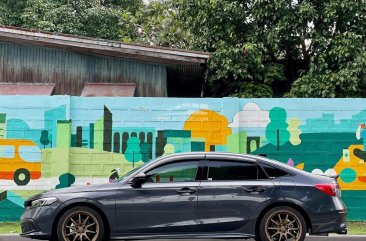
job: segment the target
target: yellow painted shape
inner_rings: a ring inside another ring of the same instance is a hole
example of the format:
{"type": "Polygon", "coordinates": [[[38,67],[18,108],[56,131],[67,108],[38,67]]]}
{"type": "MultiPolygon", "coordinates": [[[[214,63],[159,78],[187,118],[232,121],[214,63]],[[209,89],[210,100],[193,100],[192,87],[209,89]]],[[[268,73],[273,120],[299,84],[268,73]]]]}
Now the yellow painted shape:
{"type": "Polygon", "coordinates": [[[38,146],[35,142],[29,140],[21,139],[0,139],[0,146],[14,146],[14,157],[8,158],[0,157],[0,177],[3,177],[5,179],[10,179],[15,171],[21,168],[27,169],[30,173],[32,179],[34,177],[38,178],[41,171],[41,160],[38,162],[28,162],[22,159],[19,153],[19,148],[22,146],[38,146]]]}
{"type": "Polygon", "coordinates": [[[297,118],[291,118],[288,122],[288,128],[287,128],[290,133],[290,138],[289,140],[292,145],[297,145],[301,144],[300,134],[303,132],[299,129],[299,125],[301,124],[301,120],[297,118]]]}
{"type": "Polygon", "coordinates": [[[343,182],[341,178],[338,178],[338,182],[342,190],[366,190],[366,184],[365,182],[361,182],[362,177],[366,177],[366,164],[360,162],[360,158],[356,157],[353,153],[354,149],[358,148],[359,149],[363,150],[363,145],[350,145],[348,149],[349,151],[349,159],[345,160],[342,155],[336,165],[334,166],[334,170],[339,174],[341,173],[343,169],[347,168],[351,168],[356,171],[357,175],[357,178],[352,182],[351,183],[343,182]]]}
{"type": "Polygon", "coordinates": [[[163,156],[164,156],[168,155],[173,154],[175,153],[175,149],[173,145],[171,144],[166,144],[164,148],[164,152],[163,156]]]}
{"type": "Polygon", "coordinates": [[[192,138],[205,138],[205,150],[210,152],[210,145],[225,145],[226,143],[227,136],[231,134],[232,132],[231,128],[228,127],[229,123],[225,116],[218,113],[214,111],[208,110],[200,110],[191,114],[186,121],[183,128],[185,130],[190,130],[191,132],[192,138]]]}
{"type": "Polygon", "coordinates": [[[301,163],[297,165],[296,166],[297,169],[304,170],[304,168],[305,164],[303,163],[301,163]]]}

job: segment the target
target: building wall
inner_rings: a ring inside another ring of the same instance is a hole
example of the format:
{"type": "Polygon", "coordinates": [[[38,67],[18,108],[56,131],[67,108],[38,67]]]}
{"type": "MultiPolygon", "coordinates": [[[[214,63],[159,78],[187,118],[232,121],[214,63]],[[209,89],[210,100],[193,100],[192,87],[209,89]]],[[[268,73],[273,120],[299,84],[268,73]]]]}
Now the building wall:
{"type": "Polygon", "coordinates": [[[108,57],[103,57],[72,52],[60,49],[28,45],[24,45],[0,41],[0,82],[55,83],[55,95],[65,95],[80,96],[85,83],[137,83],[135,96],[162,97],[167,96],[167,73],[166,66],[152,63],[131,61],[108,57]]]}
{"type": "MultiPolygon", "coordinates": [[[[343,197],[349,210],[349,219],[358,220],[366,220],[366,207],[362,204],[366,197],[366,168],[364,147],[366,140],[366,131],[361,124],[366,122],[366,99],[242,99],[234,98],[212,99],[144,98],[93,98],[62,96],[45,97],[13,96],[0,96],[0,209],[21,208],[21,200],[44,190],[93,183],[105,183],[143,163],[160,156],[179,152],[202,151],[224,151],[242,153],[262,154],[309,172],[338,174],[343,197]],[[19,169],[27,169],[30,173],[24,172],[13,173],[19,169]]],[[[0,210],[0,221],[20,218],[16,215],[4,217],[0,210]]]]}

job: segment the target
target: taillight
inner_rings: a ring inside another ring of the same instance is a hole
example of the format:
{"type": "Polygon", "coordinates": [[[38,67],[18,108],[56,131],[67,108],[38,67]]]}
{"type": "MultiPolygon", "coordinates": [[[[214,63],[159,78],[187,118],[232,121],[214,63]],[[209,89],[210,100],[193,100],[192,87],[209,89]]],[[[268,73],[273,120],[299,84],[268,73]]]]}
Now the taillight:
{"type": "Polygon", "coordinates": [[[338,185],[339,184],[316,184],[315,187],[324,193],[330,196],[335,196],[340,197],[341,195],[341,191],[338,185]]]}

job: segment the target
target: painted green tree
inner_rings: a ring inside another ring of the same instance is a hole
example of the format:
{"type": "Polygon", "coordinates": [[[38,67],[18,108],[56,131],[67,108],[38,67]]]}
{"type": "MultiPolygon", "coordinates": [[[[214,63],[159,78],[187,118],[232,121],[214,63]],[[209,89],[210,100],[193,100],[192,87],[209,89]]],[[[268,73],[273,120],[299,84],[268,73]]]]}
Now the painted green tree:
{"type": "Polygon", "coordinates": [[[141,148],[142,161],[145,163],[150,161],[150,157],[151,153],[150,151],[151,145],[149,143],[145,142],[144,142],[140,144],[141,148]]]}
{"type": "Polygon", "coordinates": [[[125,154],[125,158],[130,162],[135,163],[141,161],[142,158],[140,144],[140,139],[136,137],[130,137],[128,141],[127,142],[127,146],[125,154]]]}
{"type": "Polygon", "coordinates": [[[49,136],[49,132],[46,130],[42,130],[40,138],[40,142],[44,147],[50,143],[49,136]]]}
{"type": "Polygon", "coordinates": [[[50,146],[52,149],[53,141],[52,143],[53,137],[52,133],[51,135],[50,133],[48,137],[50,142],[50,146]]]}
{"type": "Polygon", "coordinates": [[[54,187],[57,189],[68,187],[69,187],[73,184],[74,184],[76,179],[75,176],[69,173],[65,173],[59,176],[59,184],[58,184],[54,187]]]}
{"type": "Polygon", "coordinates": [[[288,130],[288,125],[286,121],[287,117],[287,115],[286,110],[280,107],[276,107],[271,109],[269,114],[270,122],[267,126],[266,129],[266,137],[269,142],[274,145],[277,146],[277,149],[284,144],[289,141],[290,137],[290,133],[288,130]]]}

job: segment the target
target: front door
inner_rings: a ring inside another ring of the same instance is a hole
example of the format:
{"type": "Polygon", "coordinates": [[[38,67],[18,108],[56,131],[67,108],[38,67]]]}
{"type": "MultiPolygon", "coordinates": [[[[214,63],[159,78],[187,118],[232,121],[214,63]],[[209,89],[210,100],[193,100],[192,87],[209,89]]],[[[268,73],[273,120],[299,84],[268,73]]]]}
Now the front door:
{"type": "Polygon", "coordinates": [[[218,232],[219,233],[233,233],[248,234],[252,232],[253,227],[247,227],[246,225],[251,219],[256,219],[260,205],[266,201],[268,196],[273,189],[273,183],[268,178],[256,161],[252,160],[239,160],[224,158],[218,159],[210,159],[206,161],[208,167],[204,173],[208,178],[203,177],[198,193],[198,208],[199,232],[204,233],[218,232]]]}
{"type": "Polygon", "coordinates": [[[122,187],[117,194],[116,205],[116,211],[119,233],[125,235],[173,234],[182,233],[192,233],[197,232],[197,190],[200,183],[199,164],[199,160],[177,160],[166,164],[163,164],[145,172],[148,177],[148,182],[144,183],[140,188],[134,188],[127,184],[122,187]]]}

